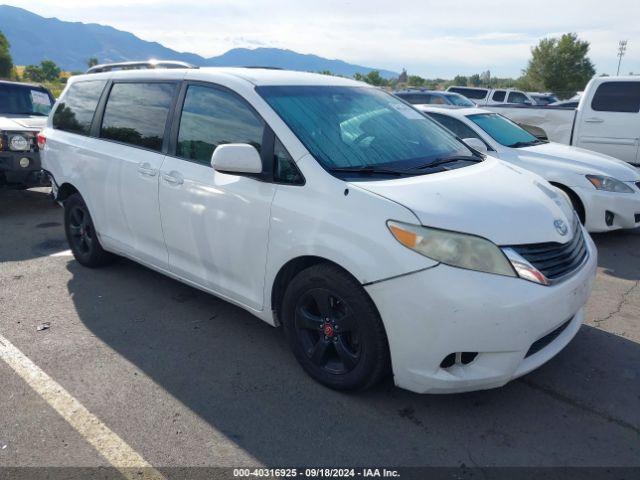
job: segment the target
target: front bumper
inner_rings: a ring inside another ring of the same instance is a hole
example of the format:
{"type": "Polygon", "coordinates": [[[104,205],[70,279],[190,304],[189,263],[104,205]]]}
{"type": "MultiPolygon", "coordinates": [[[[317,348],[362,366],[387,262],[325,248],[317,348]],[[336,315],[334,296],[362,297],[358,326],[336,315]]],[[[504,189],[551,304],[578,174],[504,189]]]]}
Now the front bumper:
{"type": "Polygon", "coordinates": [[[631,182],[626,183],[636,191],[633,193],[617,193],[601,191],[590,188],[575,187],[575,191],[581,199],[585,208],[585,226],[589,232],[603,232],[615,230],[635,228],[640,226],[640,188],[631,182]],[[608,211],[613,215],[613,219],[610,225],[606,221],[608,211]]]}
{"type": "Polygon", "coordinates": [[[587,262],[567,280],[552,286],[542,286],[521,279],[488,274],[451,267],[442,264],[430,269],[366,286],[367,291],[378,308],[387,332],[391,355],[395,383],[400,387],[419,393],[450,393],[498,387],[542,365],[565,347],[577,332],[584,318],[584,306],[591,291],[597,265],[597,251],[590,237],[585,233],[589,254],[587,262]],[[457,363],[447,368],[440,366],[446,356],[457,352],[478,352],[477,356],[467,365],[457,363]],[[541,348],[532,353],[534,345],[541,348]],[[564,324],[562,331],[556,332],[564,324]]]}
{"type": "Polygon", "coordinates": [[[47,175],[42,171],[39,153],[31,151],[23,152],[18,152],[0,151],[0,187],[19,188],[24,188],[40,186],[49,186],[49,181],[47,175]],[[22,167],[19,160],[23,158],[29,159],[29,163],[27,167],[22,167]]]}

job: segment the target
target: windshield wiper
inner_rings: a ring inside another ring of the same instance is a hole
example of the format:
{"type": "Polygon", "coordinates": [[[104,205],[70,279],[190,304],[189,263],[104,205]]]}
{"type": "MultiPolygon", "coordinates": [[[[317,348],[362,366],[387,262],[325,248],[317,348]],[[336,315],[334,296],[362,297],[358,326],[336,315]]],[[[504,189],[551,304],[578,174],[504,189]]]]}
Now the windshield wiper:
{"type": "Polygon", "coordinates": [[[39,116],[48,116],[48,114],[46,114],[39,112],[11,112],[10,115],[20,115],[39,116]]]}
{"type": "Polygon", "coordinates": [[[329,171],[333,173],[355,173],[369,175],[376,174],[399,175],[403,175],[407,173],[401,170],[397,170],[389,169],[381,167],[367,166],[362,166],[360,167],[340,167],[330,168],[329,171]]]}
{"type": "Polygon", "coordinates": [[[407,171],[422,170],[430,168],[434,168],[445,164],[463,161],[477,163],[483,161],[483,158],[474,156],[467,156],[454,155],[450,156],[438,158],[431,162],[426,164],[411,168],[407,171]]]}
{"type": "Polygon", "coordinates": [[[513,148],[519,148],[537,145],[544,143],[548,143],[536,138],[535,140],[529,141],[528,142],[520,141],[514,143],[510,145],[508,145],[508,147],[513,148]]]}

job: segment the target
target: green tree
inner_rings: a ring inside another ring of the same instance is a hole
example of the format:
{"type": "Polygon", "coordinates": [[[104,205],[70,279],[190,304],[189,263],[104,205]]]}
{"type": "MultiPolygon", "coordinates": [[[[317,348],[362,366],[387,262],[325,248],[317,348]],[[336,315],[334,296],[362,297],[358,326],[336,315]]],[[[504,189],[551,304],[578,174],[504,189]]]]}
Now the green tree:
{"type": "Polygon", "coordinates": [[[0,34],[0,78],[8,78],[12,77],[13,73],[13,63],[12,58],[10,54],[10,44],[7,39],[1,31],[0,34]]]}
{"type": "Polygon", "coordinates": [[[426,79],[423,78],[417,75],[410,75],[409,74],[407,83],[409,86],[418,87],[423,87],[426,83],[426,79]]]}
{"type": "Polygon", "coordinates": [[[370,72],[365,76],[365,82],[366,82],[372,85],[379,86],[384,86],[388,84],[387,80],[383,78],[377,70],[374,70],[370,72]]]}
{"type": "Polygon", "coordinates": [[[98,58],[94,57],[92,57],[87,60],[88,69],[96,65],[98,65],[99,61],[98,58]]]}
{"type": "Polygon", "coordinates": [[[595,75],[595,69],[593,64],[587,56],[589,49],[589,43],[578,39],[576,33],[566,33],[559,38],[548,38],[541,40],[537,46],[532,49],[532,57],[523,73],[522,83],[532,86],[541,91],[551,91],[563,97],[569,97],[579,90],[583,90],[588,81],[595,75]]]}
{"type": "Polygon", "coordinates": [[[460,86],[467,86],[468,84],[468,78],[465,76],[460,75],[456,75],[453,80],[453,85],[460,86]]]}
{"type": "Polygon", "coordinates": [[[362,81],[375,86],[387,86],[391,83],[389,81],[380,75],[379,71],[375,70],[368,72],[368,74],[364,75],[360,73],[355,73],[353,77],[355,80],[362,81]]]}
{"type": "Polygon", "coordinates": [[[53,61],[49,60],[43,60],[40,65],[45,81],[52,82],[59,80],[61,69],[53,61]]]}
{"type": "Polygon", "coordinates": [[[469,77],[469,84],[474,87],[478,87],[481,86],[482,82],[481,78],[479,74],[474,74],[469,77]]]}
{"type": "Polygon", "coordinates": [[[24,68],[23,77],[28,80],[35,82],[43,82],[45,79],[44,74],[40,66],[34,65],[29,65],[24,68]]]}

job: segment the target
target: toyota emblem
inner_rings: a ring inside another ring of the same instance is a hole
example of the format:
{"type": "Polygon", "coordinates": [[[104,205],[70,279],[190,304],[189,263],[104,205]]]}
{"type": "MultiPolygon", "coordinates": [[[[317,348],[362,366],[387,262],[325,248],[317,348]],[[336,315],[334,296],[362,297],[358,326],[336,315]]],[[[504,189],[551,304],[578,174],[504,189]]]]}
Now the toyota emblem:
{"type": "Polygon", "coordinates": [[[566,224],[563,220],[559,219],[558,219],[554,221],[554,226],[556,230],[561,236],[565,236],[568,232],[568,228],[566,224]]]}

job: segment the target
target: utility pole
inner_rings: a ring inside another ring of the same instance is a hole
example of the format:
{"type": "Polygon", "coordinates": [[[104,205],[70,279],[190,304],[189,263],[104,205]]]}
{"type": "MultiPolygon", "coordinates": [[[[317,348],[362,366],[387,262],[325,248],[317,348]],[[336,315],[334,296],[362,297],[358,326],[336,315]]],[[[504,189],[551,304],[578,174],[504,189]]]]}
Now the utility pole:
{"type": "Polygon", "coordinates": [[[617,57],[618,55],[619,59],[617,71],[617,75],[619,75],[622,58],[624,55],[626,51],[627,45],[627,40],[620,40],[619,43],[619,47],[617,57]]]}

